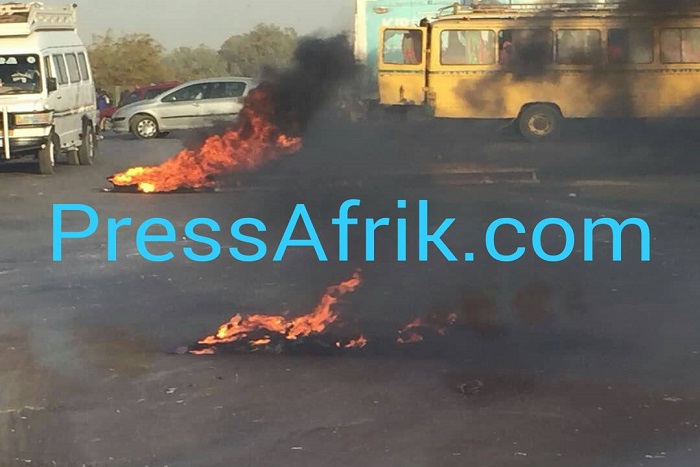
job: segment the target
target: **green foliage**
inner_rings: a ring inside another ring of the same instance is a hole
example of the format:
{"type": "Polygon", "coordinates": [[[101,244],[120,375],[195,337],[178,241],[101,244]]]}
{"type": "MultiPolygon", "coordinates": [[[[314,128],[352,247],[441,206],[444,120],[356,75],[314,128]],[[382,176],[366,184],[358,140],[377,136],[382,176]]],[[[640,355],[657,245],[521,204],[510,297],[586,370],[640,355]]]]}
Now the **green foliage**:
{"type": "Polygon", "coordinates": [[[174,79],[181,81],[215,77],[222,77],[228,75],[226,64],[215,50],[204,45],[195,48],[187,47],[180,47],[175,49],[168,53],[165,59],[167,64],[172,71],[174,79]]]}
{"type": "Polygon", "coordinates": [[[88,48],[96,82],[98,86],[125,86],[144,85],[169,79],[173,76],[164,59],[164,49],[153,37],[147,34],[130,34],[116,37],[109,31],[103,36],[96,36],[93,40],[93,44],[88,48]]]}
{"type": "Polygon", "coordinates": [[[230,37],[222,46],[218,52],[204,45],[196,47],[179,47],[167,53],[161,45],[150,34],[129,34],[118,36],[109,31],[103,36],[95,36],[89,50],[90,57],[97,85],[102,88],[119,87],[131,88],[159,82],[176,80],[181,81],[231,75],[258,76],[264,66],[282,67],[288,63],[294,52],[298,39],[296,31],[289,28],[284,29],[274,25],[260,24],[248,33],[230,37]]]}
{"type": "Polygon", "coordinates": [[[298,39],[296,31],[290,28],[281,28],[275,25],[265,24],[260,24],[247,34],[234,35],[224,42],[219,52],[222,59],[228,64],[229,75],[258,76],[264,66],[282,67],[288,64],[294,52],[298,39]]]}

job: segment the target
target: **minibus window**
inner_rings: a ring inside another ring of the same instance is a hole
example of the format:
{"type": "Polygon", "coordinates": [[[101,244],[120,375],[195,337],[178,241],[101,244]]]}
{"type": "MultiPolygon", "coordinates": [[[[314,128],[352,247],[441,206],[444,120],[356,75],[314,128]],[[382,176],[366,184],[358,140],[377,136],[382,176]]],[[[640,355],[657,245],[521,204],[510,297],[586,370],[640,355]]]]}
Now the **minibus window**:
{"type": "Polygon", "coordinates": [[[81,81],[81,78],[78,65],[77,59],[75,54],[66,54],[65,56],[70,79],[71,83],[76,83],[81,81]]]}
{"type": "Polygon", "coordinates": [[[489,30],[446,30],[441,33],[441,63],[445,65],[488,65],[496,62],[495,54],[496,36],[494,32],[489,30]]]}
{"type": "Polygon", "coordinates": [[[596,30],[583,30],[561,30],[557,31],[557,62],[561,64],[580,65],[588,65],[600,63],[602,56],[602,44],[600,31],[596,30]]]}
{"type": "Polygon", "coordinates": [[[88,81],[90,78],[89,68],[85,54],[81,52],[78,55],[80,69],[80,73],[84,81],[88,81]]]}
{"type": "Polygon", "coordinates": [[[518,69],[526,68],[535,70],[541,69],[550,64],[553,60],[553,34],[551,30],[547,29],[513,29],[499,31],[499,63],[505,67],[512,67],[518,69]]]}
{"type": "Polygon", "coordinates": [[[661,31],[661,61],[664,63],[700,63],[700,28],[675,28],[673,29],[666,29],[661,31]]]}
{"type": "Polygon", "coordinates": [[[647,64],[653,62],[654,52],[654,38],[652,29],[610,29],[608,32],[608,59],[610,63],[617,64],[647,64]]]}
{"type": "Polygon", "coordinates": [[[68,83],[68,81],[65,63],[62,55],[55,55],[53,56],[58,82],[59,84],[64,85],[68,83]]]}
{"type": "Polygon", "coordinates": [[[422,63],[422,49],[423,33],[419,30],[387,30],[384,35],[383,48],[383,63],[388,64],[413,65],[418,65],[422,63]]]}

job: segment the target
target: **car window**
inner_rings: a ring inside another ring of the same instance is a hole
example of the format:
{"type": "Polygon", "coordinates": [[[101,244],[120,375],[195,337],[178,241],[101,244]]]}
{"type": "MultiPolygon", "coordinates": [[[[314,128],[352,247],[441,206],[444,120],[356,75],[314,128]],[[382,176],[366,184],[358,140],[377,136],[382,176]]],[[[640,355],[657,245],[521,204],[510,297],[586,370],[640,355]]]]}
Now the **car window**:
{"type": "Polygon", "coordinates": [[[120,106],[124,106],[138,101],[140,100],[140,96],[138,92],[132,92],[122,99],[120,103],[120,106]]]}
{"type": "Polygon", "coordinates": [[[164,97],[163,102],[179,102],[199,100],[204,99],[207,93],[208,83],[200,83],[191,85],[171,93],[164,97]]]}
{"type": "Polygon", "coordinates": [[[208,99],[235,98],[240,97],[244,94],[246,87],[246,83],[242,82],[220,82],[218,83],[213,83],[209,93],[207,96],[208,99]]]}
{"type": "Polygon", "coordinates": [[[167,90],[160,88],[159,89],[155,89],[149,90],[145,92],[144,97],[146,99],[152,99],[165,92],[167,90]]]}

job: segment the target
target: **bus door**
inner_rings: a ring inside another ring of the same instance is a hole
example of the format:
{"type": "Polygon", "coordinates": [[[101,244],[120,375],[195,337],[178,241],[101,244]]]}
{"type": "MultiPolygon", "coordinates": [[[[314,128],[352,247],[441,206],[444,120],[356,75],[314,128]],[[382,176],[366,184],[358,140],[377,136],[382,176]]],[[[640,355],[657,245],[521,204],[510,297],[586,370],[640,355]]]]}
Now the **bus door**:
{"type": "Polygon", "coordinates": [[[384,105],[422,105],[425,100],[428,31],[423,27],[414,27],[394,28],[382,27],[381,32],[381,40],[379,54],[379,91],[380,103],[384,105]]]}

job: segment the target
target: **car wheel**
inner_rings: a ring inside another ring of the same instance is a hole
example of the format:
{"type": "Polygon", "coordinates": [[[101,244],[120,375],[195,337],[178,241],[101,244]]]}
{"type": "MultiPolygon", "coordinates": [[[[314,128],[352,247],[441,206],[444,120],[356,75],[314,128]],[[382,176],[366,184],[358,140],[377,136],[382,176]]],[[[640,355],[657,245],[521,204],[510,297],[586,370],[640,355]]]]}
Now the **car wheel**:
{"type": "Polygon", "coordinates": [[[96,154],[96,150],[97,146],[96,141],[96,136],[92,125],[87,124],[83,131],[83,139],[78,151],[78,156],[80,164],[85,166],[93,164],[96,154]]]}
{"type": "Polygon", "coordinates": [[[156,138],[159,132],[158,129],[158,125],[156,121],[153,117],[145,115],[141,115],[143,116],[138,116],[134,119],[131,127],[132,131],[138,138],[143,139],[151,139],[156,138]]]}
{"type": "Polygon", "coordinates": [[[56,134],[52,132],[48,138],[45,147],[39,150],[37,155],[38,163],[38,173],[44,175],[50,175],[54,174],[54,168],[56,152],[60,144],[58,143],[56,134]]]}

